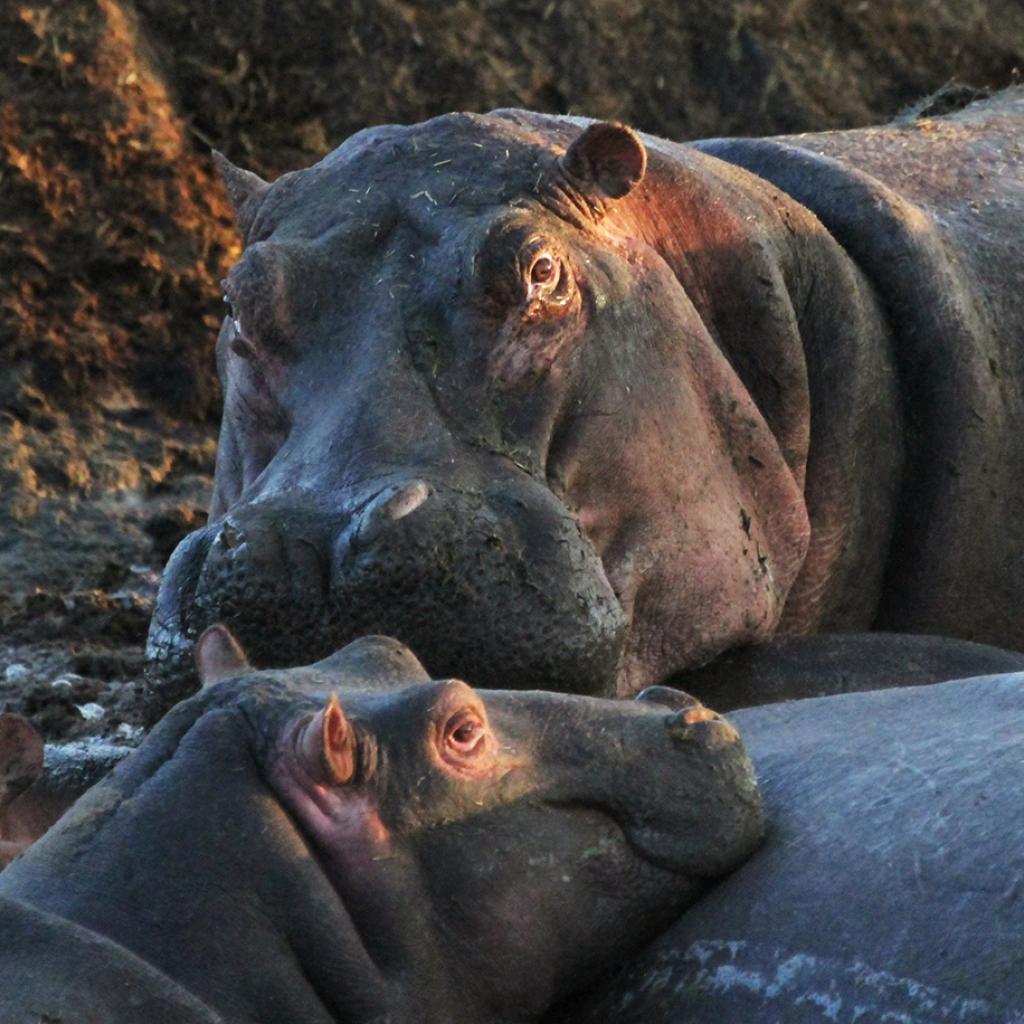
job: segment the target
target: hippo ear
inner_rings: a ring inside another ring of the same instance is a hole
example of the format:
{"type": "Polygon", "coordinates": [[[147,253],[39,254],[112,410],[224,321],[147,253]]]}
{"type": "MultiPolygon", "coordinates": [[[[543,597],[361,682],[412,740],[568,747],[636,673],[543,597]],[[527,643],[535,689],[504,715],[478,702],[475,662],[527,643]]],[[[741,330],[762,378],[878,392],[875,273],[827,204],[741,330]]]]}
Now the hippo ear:
{"type": "Polygon", "coordinates": [[[590,125],[575,139],[561,159],[561,166],[564,172],[585,191],[597,191],[606,198],[617,199],[626,195],[644,177],[647,159],[646,151],[638,136],[629,128],[619,123],[599,122],[590,125]]]}
{"type": "Polygon", "coordinates": [[[244,674],[252,670],[252,666],[239,642],[228,627],[222,624],[216,624],[206,629],[196,643],[194,655],[197,671],[203,686],[210,686],[224,679],[244,674]]]}
{"type": "Polygon", "coordinates": [[[0,810],[27,788],[44,771],[44,744],[39,734],[26,718],[15,714],[2,714],[0,718],[0,810]]]}
{"type": "Polygon", "coordinates": [[[240,168],[233,164],[219,151],[213,149],[212,154],[214,162],[222,178],[236,217],[236,222],[243,237],[247,234],[254,220],[262,199],[270,184],[254,173],[240,168]]]}
{"type": "Polygon", "coordinates": [[[355,734],[339,703],[337,695],[332,693],[325,705],[306,725],[299,740],[298,747],[307,771],[313,777],[334,785],[345,785],[355,776],[357,755],[355,734]]]}

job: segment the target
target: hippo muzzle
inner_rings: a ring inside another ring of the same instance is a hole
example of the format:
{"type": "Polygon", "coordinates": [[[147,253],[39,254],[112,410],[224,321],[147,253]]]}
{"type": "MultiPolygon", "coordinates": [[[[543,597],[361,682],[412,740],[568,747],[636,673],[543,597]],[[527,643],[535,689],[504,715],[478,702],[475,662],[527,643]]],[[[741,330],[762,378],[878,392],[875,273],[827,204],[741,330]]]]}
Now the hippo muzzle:
{"type": "Polygon", "coordinates": [[[625,617],[594,551],[576,523],[544,488],[498,478],[474,490],[417,479],[386,483],[341,515],[311,496],[291,494],[234,508],[220,521],[186,538],[167,567],[149,637],[149,654],[159,680],[160,706],[165,706],[196,688],[191,653],[194,641],[211,623],[229,622],[255,663],[264,667],[287,666],[324,656],[366,632],[392,634],[416,648],[433,675],[464,675],[485,686],[507,685],[514,678],[527,687],[558,679],[561,687],[583,693],[613,693],[625,617]]]}

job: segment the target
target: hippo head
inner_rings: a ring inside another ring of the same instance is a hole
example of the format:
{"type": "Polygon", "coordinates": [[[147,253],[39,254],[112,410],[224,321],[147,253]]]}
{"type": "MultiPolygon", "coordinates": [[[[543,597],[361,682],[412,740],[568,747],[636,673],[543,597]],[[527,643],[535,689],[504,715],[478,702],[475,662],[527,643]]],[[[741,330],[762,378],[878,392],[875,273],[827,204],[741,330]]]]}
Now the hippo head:
{"type": "Polygon", "coordinates": [[[733,869],[761,840],[761,810],[752,770],[737,734],[727,722],[686,696],[675,692],[668,708],[655,699],[625,703],[543,692],[475,690],[459,680],[434,681],[399,657],[395,641],[369,637],[310,669],[257,673],[219,664],[202,674],[215,680],[241,670],[246,685],[265,686],[262,697],[240,691],[255,733],[253,749],[263,774],[315,855],[348,920],[358,951],[344,950],[345,962],[367,966],[367,977],[347,980],[356,991],[377,991],[387,1020],[506,1021],[510,1005],[527,1021],[650,939],[715,878],[733,869]],[[375,693],[344,690],[383,659],[375,693]],[[315,696],[297,701],[295,688],[315,696]]]}
{"type": "Polygon", "coordinates": [[[190,653],[196,637],[212,622],[230,623],[260,667],[283,666],[322,656],[363,632],[386,632],[414,646],[434,675],[458,674],[487,686],[534,685],[590,694],[629,694],[675,670],[772,632],[805,550],[807,526],[800,487],[768,426],[652,237],[659,217],[651,201],[657,175],[638,136],[621,126],[502,112],[485,116],[449,115],[412,127],[386,126],[360,132],[315,166],[268,184],[223,162],[246,251],[224,282],[228,310],[217,345],[225,404],[209,525],[184,540],[168,564],[150,634],[151,673],[168,702],[195,687],[190,653]]]}

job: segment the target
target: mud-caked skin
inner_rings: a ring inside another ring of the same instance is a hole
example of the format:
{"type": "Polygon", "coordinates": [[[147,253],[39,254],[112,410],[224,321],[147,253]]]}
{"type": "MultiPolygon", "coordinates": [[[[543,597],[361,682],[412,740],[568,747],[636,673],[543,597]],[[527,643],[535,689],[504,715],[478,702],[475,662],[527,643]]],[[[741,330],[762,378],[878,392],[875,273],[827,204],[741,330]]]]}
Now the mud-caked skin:
{"type": "Polygon", "coordinates": [[[233,655],[234,641],[217,629],[199,642],[201,676],[212,685],[170,712],[137,752],[92,790],[41,840],[0,874],[0,1016],[6,1024],[178,1022],[459,1024],[537,1020],[548,1007],[651,939],[716,878],[738,866],[760,843],[762,822],[758,790],[740,740],[727,721],[675,691],[628,703],[552,693],[475,691],[458,680],[430,681],[412,657],[393,643],[369,640],[306,669],[255,673],[233,655]],[[369,673],[375,689],[354,692],[352,680],[369,673]]]}
{"type": "Polygon", "coordinates": [[[366,631],[388,632],[413,645],[434,674],[460,674],[482,685],[531,685],[620,696],[773,634],[882,629],[945,634],[1012,647],[1024,646],[1022,575],[1011,568],[1024,556],[1024,327],[1020,305],[1024,92],[1013,90],[944,118],[818,136],[676,144],[611,125],[517,111],[439,117],[420,125],[363,130],[315,166],[268,183],[223,164],[247,248],[224,284],[229,307],[217,348],[226,399],[209,527],[185,539],[168,565],[149,639],[154,685],[165,705],[195,686],[189,650],[206,625],[227,620],[261,666],[307,661],[366,631]]]}

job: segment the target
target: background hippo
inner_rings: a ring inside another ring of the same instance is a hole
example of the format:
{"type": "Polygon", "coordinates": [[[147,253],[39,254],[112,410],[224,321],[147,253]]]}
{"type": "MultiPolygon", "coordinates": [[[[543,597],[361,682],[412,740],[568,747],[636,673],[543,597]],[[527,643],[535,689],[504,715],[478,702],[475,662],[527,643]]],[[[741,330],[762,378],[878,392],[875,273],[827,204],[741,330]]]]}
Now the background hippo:
{"type": "Polygon", "coordinates": [[[460,674],[483,685],[531,684],[584,692],[629,694],[734,647],[786,633],[879,629],[941,633],[1021,648],[1024,540],[1024,352],[1020,303],[1024,91],[1012,90],[949,117],[821,136],[674,144],[614,125],[514,111],[445,116],[411,127],[385,126],[358,133],[318,164],[270,184],[223,164],[247,248],[224,284],[229,308],[217,345],[225,402],[210,525],[186,538],[170,560],[151,627],[148,653],[165,703],[192,688],[191,643],[211,621],[229,621],[261,666],[308,660],[365,631],[392,633],[416,648],[434,674],[460,674]]]}
{"type": "Polygon", "coordinates": [[[709,893],[627,970],[575,1012],[555,1014],[548,1024],[720,1024],[725,1021],[747,1024],[879,1024],[1013,1024],[1024,1019],[1024,902],[1022,738],[1024,731],[1024,673],[943,683],[923,688],[837,696],[735,712],[761,783],[769,829],[766,844],[744,867],[709,893]]]}
{"type": "Polygon", "coordinates": [[[80,801],[47,836],[0,874],[4,942],[0,951],[0,1014],[6,1024],[126,1022],[304,1021],[478,1022],[537,1019],[548,1005],[654,935],[718,876],[732,869],[758,845],[763,827],[756,785],[738,735],[725,721],[691,700],[676,708],[542,693],[478,693],[456,680],[430,682],[408,653],[370,639],[308,669],[252,674],[225,631],[214,629],[199,642],[200,675],[221,682],[173,710],[135,753],[80,801]],[[370,669],[381,689],[324,696],[370,669]]]}

